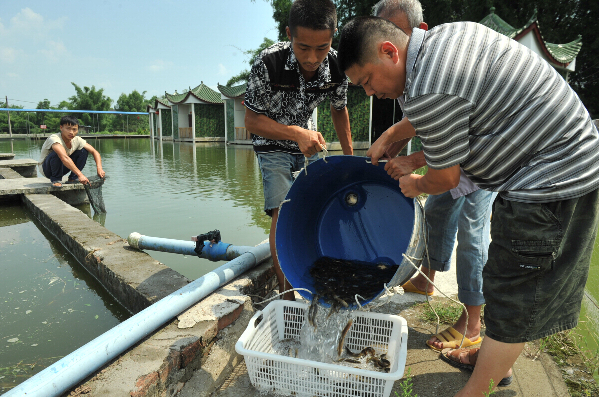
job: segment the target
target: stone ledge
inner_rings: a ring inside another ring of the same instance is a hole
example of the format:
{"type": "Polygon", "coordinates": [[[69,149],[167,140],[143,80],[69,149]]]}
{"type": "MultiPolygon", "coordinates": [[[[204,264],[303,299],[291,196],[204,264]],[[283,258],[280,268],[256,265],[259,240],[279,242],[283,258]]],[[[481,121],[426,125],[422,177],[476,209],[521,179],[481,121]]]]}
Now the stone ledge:
{"type": "Polygon", "coordinates": [[[207,396],[219,387],[243,358],[235,352],[234,345],[245,329],[254,312],[250,295],[263,296],[272,289],[275,282],[271,259],[260,265],[222,287],[186,311],[122,355],[75,389],[64,395],[70,397],[83,396],[120,396],[143,397],[172,396],[180,392],[187,382],[200,383],[203,391],[194,397],[207,396]]]}
{"type": "Polygon", "coordinates": [[[27,194],[22,196],[24,204],[31,212],[65,247],[121,304],[133,313],[137,313],[157,301],[189,283],[188,279],[154,259],[146,253],[130,248],[124,239],[92,220],[79,210],[50,194],[27,194]]]}

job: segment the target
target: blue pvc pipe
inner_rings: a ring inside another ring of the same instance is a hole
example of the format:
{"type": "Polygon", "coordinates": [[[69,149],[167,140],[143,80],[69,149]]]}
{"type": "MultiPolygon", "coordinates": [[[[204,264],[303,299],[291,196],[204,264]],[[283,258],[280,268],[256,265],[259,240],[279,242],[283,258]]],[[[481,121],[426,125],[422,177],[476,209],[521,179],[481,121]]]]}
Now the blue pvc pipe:
{"type": "MultiPolygon", "coordinates": [[[[196,242],[147,236],[136,233],[131,233],[128,238],[129,245],[140,250],[144,249],[165,252],[194,256],[198,256],[195,250],[196,242]]],[[[204,241],[204,247],[199,257],[214,261],[231,260],[253,248],[249,246],[235,246],[231,244],[220,242],[216,243],[212,243],[208,241],[204,241]]]]}
{"type": "Polygon", "coordinates": [[[227,283],[270,257],[270,248],[268,243],[264,243],[250,249],[240,256],[197,279],[186,286],[172,293],[108,331],[4,394],[1,397],[28,396],[50,397],[59,396],[79,383],[126,350],[153,332],[159,327],[199,301],[221,286],[227,283]]]}

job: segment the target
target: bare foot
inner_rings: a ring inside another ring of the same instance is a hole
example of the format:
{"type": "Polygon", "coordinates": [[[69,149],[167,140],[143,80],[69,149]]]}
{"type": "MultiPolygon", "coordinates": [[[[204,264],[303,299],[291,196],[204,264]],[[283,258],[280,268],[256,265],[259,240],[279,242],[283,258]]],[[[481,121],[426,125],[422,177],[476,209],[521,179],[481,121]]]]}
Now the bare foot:
{"type": "MultiPolygon", "coordinates": [[[[430,283],[419,273],[415,277],[410,280],[414,287],[418,288],[419,290],[424,292],[426,288],[427,293],[431,293],[434,292],[434,286],[430,283]],[[428,288],[427,286],[428,283],[428,288]]],[[[428,277],[433,281],[434,281],[434,277],[428,277]]]]}

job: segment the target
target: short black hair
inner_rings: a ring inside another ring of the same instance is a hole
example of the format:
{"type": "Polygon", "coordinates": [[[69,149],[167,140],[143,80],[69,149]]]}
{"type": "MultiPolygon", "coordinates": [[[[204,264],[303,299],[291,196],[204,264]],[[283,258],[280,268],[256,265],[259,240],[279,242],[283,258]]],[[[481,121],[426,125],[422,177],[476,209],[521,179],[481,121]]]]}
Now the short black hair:
{"type": "Polygon", "coordinates": [[[66,125],[70,125],[79,126],[79,122],[77,118],[73,116],[67,115],[68,116],[63,116],[60,120],[60,126],[66,125]]]}
{"type": "Polygon", "coordinates": [[[314,30],[330,30],[332,36],[337,26],[337,17],[335,4],[330,0],[295,0],[290,9],[288,21],[288,26],[291,32],[291,36],[294,37],[296,32],[296,27],[302,27],[314,30]]]}
{"type": "Polygon", "coordinates": [[[391,22],[385,19],[377,17],[366,16],[354,18],[343,27],[338,47],[338,57],[339,68],[342,73],[356,64],[363,66],[367,63],[372,60],[376,51],[376,43],[380,41],[389,41],[400,47],[407,45],[409,38],[404,32],[391,22]]]}

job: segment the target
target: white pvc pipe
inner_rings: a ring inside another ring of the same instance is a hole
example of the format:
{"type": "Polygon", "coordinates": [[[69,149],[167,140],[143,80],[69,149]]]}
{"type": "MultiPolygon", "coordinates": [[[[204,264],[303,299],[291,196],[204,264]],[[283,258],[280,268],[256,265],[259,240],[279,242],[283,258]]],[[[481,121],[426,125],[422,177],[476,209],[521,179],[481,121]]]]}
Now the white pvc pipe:
{"type": "Polygon", "coordinates": [[[38,396],[42,397],[59,396],[79,383],[113,359],[142,339],[146,337],[158,328],[220,287],[260,263],[271,257],[269,243],[262,243],[244,254],[197,279],[186,286],[174,292],[101,335],[34,376],[2,395],[2,397],[23,396],[38,396]]]}

